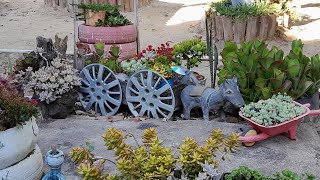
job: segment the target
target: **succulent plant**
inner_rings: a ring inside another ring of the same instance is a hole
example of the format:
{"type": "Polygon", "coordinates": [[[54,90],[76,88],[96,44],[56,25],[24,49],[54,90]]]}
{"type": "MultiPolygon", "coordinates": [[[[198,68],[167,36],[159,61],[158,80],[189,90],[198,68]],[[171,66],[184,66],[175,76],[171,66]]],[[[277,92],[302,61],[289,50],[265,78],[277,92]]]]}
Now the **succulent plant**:
{"type": "Polygon", "coordinates": [[[305,113],[306,109],[303,107],[299,106],[295,104],[294,103],[291,97],[286,95],[286,94],[283,95],[279,93],[278,95],[273,95],[272,98],[265,100],[261,100],[255,103],[251,103],[241,108],[241,112],[242,112],[244,116],[249,118],[253,121],[259,124],[266,126],[270,126],[282,123],[286,121],[288,121],[300,115],[305,113]]]}
{"type": "Polygon", "coordinates": [[[144,62],[145,61],[132,59],[127,61],[122,61],[120,64],[124,72],[128,74],[128,75],[132,75],[134,73],[138,71],[146,68],[147,66],[148,65],[144,62]]]}

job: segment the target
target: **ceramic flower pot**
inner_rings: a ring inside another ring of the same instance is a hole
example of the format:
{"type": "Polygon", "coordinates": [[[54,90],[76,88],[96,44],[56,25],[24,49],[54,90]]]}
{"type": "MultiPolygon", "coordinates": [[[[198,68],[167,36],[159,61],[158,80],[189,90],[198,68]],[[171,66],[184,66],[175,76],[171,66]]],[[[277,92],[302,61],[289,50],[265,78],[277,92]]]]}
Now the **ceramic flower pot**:
{"type": "Polygon", "coordinates": [[[31,118],[29,121],[25,122],[25,124],[21,127],[16,127],[8,129],[5,131],[0,131],[0,170],[8,167],[20,161],[26,157],[35,147],[39,130],[35,120],[35,118],[31,118]]]}

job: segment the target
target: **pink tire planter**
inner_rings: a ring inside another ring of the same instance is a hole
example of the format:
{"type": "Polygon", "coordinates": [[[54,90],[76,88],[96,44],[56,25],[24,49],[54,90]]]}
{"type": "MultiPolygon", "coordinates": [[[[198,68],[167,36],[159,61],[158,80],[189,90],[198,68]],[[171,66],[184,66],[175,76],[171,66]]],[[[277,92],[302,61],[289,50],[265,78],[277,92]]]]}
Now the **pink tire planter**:
{"type": "Polygon", "coordinates": [[[81,42],[90,43],[94,44],[94,43],[98,42],[102,42],[106,44],[121,44],[128,43],[136,41],[137,35],[137,31],[135,26],[133,25],[122,26],[116,27],[96,27],[83,25],[79,25],[79,31],[78,29],[79,35],[79,39],[81,42]]]}
{"type": "Polygon", "coordinates": [[[253,127],[253,129],[257,130],[260,134],[253,136],[244,137],[240,137],[240,141],[244,143],[249,143],[254,142],[261,141],[270,137],[271,137],[284,133],[288,133],[291,140],[295,140],[296,138],[296,131],[298,123],[304,118],[302,117],[309,116],[307,115],[315,116],[320,114],[320,110],[309,110],[310,104],[308,104],[302,105],[296,102],[293,102],[297,105],[305,108],[306,112],[303,114],[297,117],[283,123],[271,126],[264,126],[259,124],[244,116],[240,110],[239,115],[249,123],[249,125],[253,127]]]}
{"type": "MultiPolygon", "coordinates": [[[[137,45],[136,41],[132,42],[123,44],[107,44],[106,43],[104,51],[106,55],[110,51],[110,47],[113,45],[115,45],[119,46],[121,51],[120,56],[121,59],[129,59],[135,57],[137,52],[137,45]]],[[[95,51],[95,49],[94,44],[90,44],[88,43],[91,52],[95,51]]]]}

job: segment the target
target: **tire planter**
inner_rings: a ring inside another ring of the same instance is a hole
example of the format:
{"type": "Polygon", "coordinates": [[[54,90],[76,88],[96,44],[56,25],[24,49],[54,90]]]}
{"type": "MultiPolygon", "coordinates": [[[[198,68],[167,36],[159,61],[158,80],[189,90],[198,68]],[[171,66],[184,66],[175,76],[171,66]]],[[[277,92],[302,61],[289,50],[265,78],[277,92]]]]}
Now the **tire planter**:
{"type": "MultiPolygon", "coordinates": [[[[137,45],[136,41],[132,42],[123,44],[106,44],[104,50],[106,52],[109,52],[112,45],[116,45],[120,47],[121,52],[120,54],[120,58],[125,59],[129,59],[136,56],[137,50],[137,45]]],[[[87,43],[90,49],[90,51],[95,51],[95,49],[94,44],[87,43]]],[[[106,54],[108,53],[104,53],[106,54]]]]}
{"type": "Polygon", "coordinates": [[[78,28],[79,34],[79,39],[81,42],[90,43],[94,44],[94,43],[98,42],[102,42],[106,44],[123,44],[136,41],[137,35],[137,31],[135,26],[133,25],[114,27],[96,27],[83,25],[79,25],[79,30],[78,28]]]}
{"type": "MultiPolygon", "coordinates": [[[[26,123],[22,128],[14,127],[2,132],[0,132],[0,142],[2,146],[1,145],[0,152],[0,169],[6,168],[20,161],[26,157],[34,148],[36,144],[37,138],[37,136],[39,132],[38,127],[36,123],[34,118],[32,118],[32,120],[26,122],[26,123]]],[[[1,174],[1,170],[0,170],[0,174],[1,174]]]]}
{"type": "Polygon", "coordinates": [[[29,156],[18,163],[5,169],[0,170],[0,179],[11,180],[40,180],[43,174],[43,161],[41,152],[39,147],[36,145],[34,150],[29,156]]]}

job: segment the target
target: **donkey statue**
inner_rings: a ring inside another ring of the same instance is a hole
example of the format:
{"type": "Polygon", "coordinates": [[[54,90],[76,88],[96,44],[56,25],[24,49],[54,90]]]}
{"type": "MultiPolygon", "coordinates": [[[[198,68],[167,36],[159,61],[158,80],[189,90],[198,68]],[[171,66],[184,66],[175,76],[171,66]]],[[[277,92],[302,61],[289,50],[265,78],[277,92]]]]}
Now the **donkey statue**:
{"type": "Polygon", "coordinates": [[[244,105],[244,100],[240,93],[237,83],[237,78],[235,75],[232,79],[226,79],[220,86],[218,91],[212,88],[207,88],[202,86],[196,85],[189,85],[184,88],[181,93],[181,100],[183,105],[183,109],[184,119],[190,119],[190,111],[195,107],[201,107],[203,114],[203,119],[209,122],[209,111],[214,110],[219,111],[221,121],[225,121],[225,115],[223,111],[223,107],[227,101],[228,101],[236,107],[239,108],[244,105]]]}

